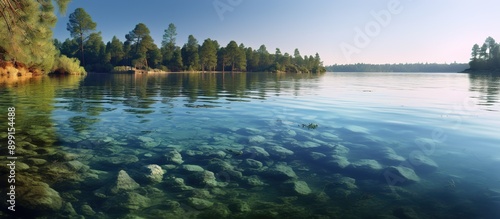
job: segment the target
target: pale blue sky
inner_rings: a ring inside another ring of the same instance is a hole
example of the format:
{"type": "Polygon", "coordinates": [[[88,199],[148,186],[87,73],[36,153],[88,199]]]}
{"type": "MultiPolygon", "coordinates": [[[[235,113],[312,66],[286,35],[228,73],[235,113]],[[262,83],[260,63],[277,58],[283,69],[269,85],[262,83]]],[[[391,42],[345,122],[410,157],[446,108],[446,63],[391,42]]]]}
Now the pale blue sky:
{"type": "Polygon", "coordinates": [[[461,1],[453,0],[432,1],[428,0],[342,0],[317,0],[313,1],[287,0],[146,0],[142,1],[120,0],[89,1],[81,0],[73,0],[70,4],[66,15],[61,16],[55,30],[55,37],[63,40],[70,37],[66,27],[68,16],[75,8],[82,7],[89,13],[97,24],[97,30],[102,32],[103,40],[108,41],[115,35],[123,41],[126,34],[141,22],[148,26],[156,43],[160,46],[163,32],[171,22],[177,26],[177,44],[181,45],[185,43],[189,34],[193,34],[200,44],[207,38],[218,40],[220,44],[225,46],[231,39],[256,49],[263,43],[272,54],[278,47],[283,52],[293,53],[294,48],[299,48],[302,55],[313,55],[318,52],[325,64],[370,63],[459,62],[468,62],[473,43],[481,44],[487,36],[491,36],[500,42],[500,1],[492,0],[461,1]],[[357,27],[365,35],[368,24],[369,43],[355,44],[357,27]],[[386,25],[381,25],[371,13],[382,13],[386,10],[391,16],[386,25]],[[219,4],[219,13],[214,6],[214,2],[219,4]],[[391,13],[389,4],[396,4],[391,13]]]}

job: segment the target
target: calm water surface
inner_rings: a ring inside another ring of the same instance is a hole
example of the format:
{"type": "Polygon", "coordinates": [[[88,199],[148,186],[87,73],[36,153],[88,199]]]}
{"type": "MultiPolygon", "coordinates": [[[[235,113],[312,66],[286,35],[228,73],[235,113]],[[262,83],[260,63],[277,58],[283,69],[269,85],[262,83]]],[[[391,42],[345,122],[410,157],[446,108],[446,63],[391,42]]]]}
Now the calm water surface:
{"type": "MultiPolygon", "coordinates": [[[[500,77],[448,73],[327,73],[323,75],[300,75],[261,73],[173,74],[131,75],[91,74],[85,77],[45,77],[14,85],[0,85],[0,105],[5,115],[8,107],[16,107],[16,195],[16,213],[28,219],[36,215],[47,218],[486,218],[500,218],[500,136],[498,132],[500,125],[500,77]]],[[[2,165],[2,195],[7,193],[9,168],[2,165]]],[[[6,133],[2,132],[1,159],[7,164],[6,133]]],[[[4,202],[0,216],[11,215],[4,202]]],[[[7,116],[0,121],[7,124],[7,116]]]]}

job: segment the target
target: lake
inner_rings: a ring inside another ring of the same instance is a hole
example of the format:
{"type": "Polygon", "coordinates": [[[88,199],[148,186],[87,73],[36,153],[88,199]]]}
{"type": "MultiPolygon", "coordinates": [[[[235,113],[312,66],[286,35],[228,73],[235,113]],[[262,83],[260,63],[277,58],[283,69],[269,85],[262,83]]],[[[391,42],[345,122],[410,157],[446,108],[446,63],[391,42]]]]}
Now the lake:
{"type": "MultiPolygon", "coordinates": [[[[9,107],[15,107],[15,172],[14,178],[11,165],[0,166],[2,194],[12,193],[10,185],[15,185],[15,213],[22,217],[69,218],[478,218],[488,219],[500,218],[500,102],[500,77],[451,73],[326,73],[322,75],[267,73],[170,73],[142,75],[122,74],[90,74],[85,77],[76,76],[36,78],[16,84],[0,84],[0,100],[2,129],[7,130],[9,107]]],[[[9,165],[8,134],[1,132],[1,161],[9,165]]],[[[0,216],[12,215],[9,202],[3,201],[0,216]]]]}

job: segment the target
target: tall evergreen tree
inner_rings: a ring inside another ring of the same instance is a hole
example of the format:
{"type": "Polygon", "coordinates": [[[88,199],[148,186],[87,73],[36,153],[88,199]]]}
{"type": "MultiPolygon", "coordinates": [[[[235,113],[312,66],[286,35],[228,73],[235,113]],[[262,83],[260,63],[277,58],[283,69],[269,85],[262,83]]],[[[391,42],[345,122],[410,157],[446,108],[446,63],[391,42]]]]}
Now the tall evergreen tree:
{"type": "Polygon", "coordinates": [[[200,50],[200,58],[201,70],[205,72],[205,69],[214,70],[217,64],[217,49],[215,43],[209,38],[203,42],[203,43],[200,50]]]}
{"type": "Polygon", "coordinates": [[[150,31],[144,23],[140,23],[135,26],[134,30],[130,31],[126,36],[127,42],[131,44],[132,48],[131,52],[132,64],[133,65],[140,68],[143,67],[148,68],[147,56],[148,50],[153,50],[155,45],[151,36],[150,35],[150,31]]]}
{"type": "Polygon", "coordinates": [[[227,65],[231,66],[231,71],[234,71],[237,61],[239,53],[238,50],[238,46],[236,42],[234,41],[230,41],[226,47],[225,50],[225,54],[227,62],[227,65]]]}
{"type": "Polygon", "coordinates": [[[110,63],[114,66],[118,66],[123,59],[125,55],[123,44],[116,36],[113,36],[112,40],[106,44],[106,51],[109,55],[110,59],[110,63]]]}
{"type": "Polygon", "coordinates": [[[84,43],[92,32],[95,31],[97,25],[92,19],[90,15],[82,8],[77,8],[74,12],[69,15],[69,21],[67,24],[67,30],[70,32],[71,36],[78,40],[80,46],[81,58],[82,64],[85,65],[84,47],[84,43]]]}
{"type": "Polygon", "coordinates": [[[199,46],[198,42],[194,36],[189,34],[188,38],[188,42],[183,46],[184,52],[183,59],[185,68],[188,70],[194,71],[199,70],[199,46]]]}
{"type": "Polygon", "coordinates": [[[247,65],[247,60],[245,51],[245,47],[243,43],[241,43],[238,48],[237,52],[236,63],[236,67],[237,67],[239,71],[246,71],[247,65]]]}
{"type": "Polygon", "coordinates": [[[170,68],[173,71],[181,71],[183,68],[183,61],[181,51],[182,50],[178,47],[176,47],[173,54],[172,62],[170,68]]]}
{"type": "Polygon", "coordinates": [[[259,56],[259,71],[266,71],[269,67],[271,64],[272,60],[270,60],[270,55],[265,45],[261,45],[257,51],[257,52],[259,56]]]}
{"type": "Polygon", "coordinates": [[[173,57],[174,52],[176,48],[176,35],[177,37],[176,26],[172,23],[170,23],[168,27],[164,32],[161,49],[161,54],[162,52],[163,59],[162,63],[169,68],[172,68],[171,64],[173,57]]]}

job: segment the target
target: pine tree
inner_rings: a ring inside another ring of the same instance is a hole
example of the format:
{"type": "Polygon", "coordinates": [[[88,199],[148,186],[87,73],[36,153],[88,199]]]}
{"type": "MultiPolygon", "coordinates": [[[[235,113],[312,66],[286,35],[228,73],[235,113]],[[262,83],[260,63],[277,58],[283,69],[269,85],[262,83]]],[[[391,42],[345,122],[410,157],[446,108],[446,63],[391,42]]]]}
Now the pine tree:
{"type": "Polygon", "coordinates": [[[70,33],[73,38],[78,39],[80,47],[81,57],[82,64],[85,65],[84,46],[85,41],[87,40],[92,32],[95,31],[97,25],[92,19],[90,15],[82,8],[77,8],[74,12],[69,15],[69,21],[67,24],[67,29],[70,33]]]}

